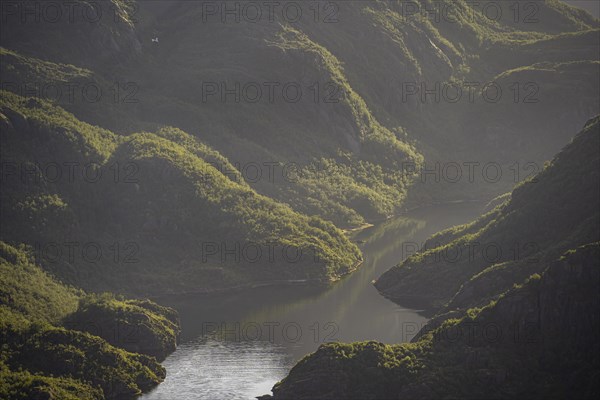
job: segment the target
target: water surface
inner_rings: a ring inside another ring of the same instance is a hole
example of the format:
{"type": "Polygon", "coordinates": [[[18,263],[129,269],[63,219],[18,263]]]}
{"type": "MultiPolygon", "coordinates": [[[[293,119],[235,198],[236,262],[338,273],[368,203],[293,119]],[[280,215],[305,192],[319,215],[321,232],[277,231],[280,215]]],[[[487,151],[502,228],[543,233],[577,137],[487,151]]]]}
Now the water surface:
{"type": "Polygon", "coordinates": [[[467,222],[478,216],[482,206],[473,202],[423,208],[366,229],[356,234],[353,239],[359,241],[365,261],[359,270],[328,289],[318,289],[307,287],[267,287],[210,297],[200,296],[182,298],[158,299],[162,303],[179,309],[182,325],[182,338],[180,346],[163,363],[167,370],[167,379],[151,392],[141,397],[142,400],[161,400],[190,399],[225,400],[250,399],[270,392],[273,385],[284,377],[298,360],[317,349],[320,344],[330,341],[352,341],[375,340],[387,343],[409,342],[426,320],[421,310],[408,309],[393,303],[379,295],[371,282],[392,266],[407,257],[433,233],[451,226],[467,222]]]}

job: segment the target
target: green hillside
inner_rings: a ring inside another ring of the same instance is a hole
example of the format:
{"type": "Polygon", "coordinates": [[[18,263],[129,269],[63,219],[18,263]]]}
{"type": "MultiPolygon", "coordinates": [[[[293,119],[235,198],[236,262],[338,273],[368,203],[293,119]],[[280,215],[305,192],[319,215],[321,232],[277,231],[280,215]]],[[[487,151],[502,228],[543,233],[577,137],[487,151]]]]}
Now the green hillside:
{"type": "MultiPolygon", "coordinates": [[[[429,162],[496,162],[507,168],[517,162],[543,164],[569,139],[565,133],[576,129],[596,112],[598,20],[586,13],[555,0],[535,2],[535,9],[500,3],[502,18],[487,17],[483,6],[462,0],[418,1],[416,12],[407,11],[405,4],[387,1],[345,1],[316,15],[313,10],[302,6],[304,17],[293,23],[280,12],[256,22],[223,20],[218,12],[208,15],[200,2],[102,1],[104,17],[96,25],[82,19],[68,24],[26,24],[10,17],[2,29],[2,73],[8,89],[24,95],[25,83],[45,82],[77,85],[72,99],[64,95],[57,103],[80,119],[116,132],[156,131],[166,124],[194,135],[228,159],[257,192],[285,203],[302,214],[318,215],[344,228],[394,215],[405,200],[412,177],[409,171],[420,169],[424,157],[429,162]],[[455,103],[430,96],[423,100],[421,92],[437,87],[462,87],[463,98],[455,103]],[[502,90],[501,104],[487,102],[481,88],[497,80],[502,90]],[[92,84],[101,89],[98,101],[87,101],[80,88],[92,84]],[[288,179],[283,167],[295,162],[304,171],[299,178],[288,179]],[[562,80],[566,86],[556,87],[556,74],[548,73],[549,68],[570,76],[562,80]],[[466,85],[478,83],[471,103],[466,85]],[[437,10],[432,16],[421,17],[424,9],[437,10]],[[407,94],[406,84],[419,90],[416,94],[407,94]],[[282,93],[287,84],[295,87],[287,94],[282,93]],[[274,164],[275,178],[266,177],[274,164]],[[45,46],[36,45],[43,34],[45,46]],[[564,102],[553,101],[559,92],[564,102]],[[64,52],[62,44],[69,42],[69,50],[64,52]],[[263,176],[255,178],[258,165],[263,176]],[[522,103],[527,97],[538,103],[522,103]],[[527,76],[513,72],[527,70],[527,76]],[[302,96],[293,96],[298,87],[302,96]],[[553,67],[539,67],[550,62],[553,67]]],[[[412,194],[412,202],[470,198],[490,198],[509,190],[515,182],[506,178],[492,185],[425,183],[412,194]]]]}
{"type": "Polygon", "coordinates": [[[585,399],[595,398],[599,390],[597,378],[600,368],[595,337],[600,327],[596,319],[600,278],[598,264],[600,246],[597,242],[570,251],[557,260],[550,263],[542,274],[535,274],[521,284],[517,285],[483,308],[471,309],[465,317],[445,320],[444,324],[410,344],[388,345],[376,342],[332,343],[321,346],[318,351],[306,357],[295,366],[287,377],[273,388],[274,399],[331,399],[498,398],[556,398],[575,397],[585,399]]]}
{"type": "Polygon", "coordinates": [[[595,118],[587,123],[583,131],[536,176],[517,186],[508,200],[473,223],[453,228],[432,237],[424,245],[423,251],[409,258],[403,263],[391,269],[378,279],[376,286],[381,293],[391,298],[425,302],[430,306],[452,310],[459,308],[478,306],[485,304],[528,276],[542,271],[548,262],[556,258],[565,251],[597,240],[600,227],[600,215],[597,206],[600,202],[600,160],[597,149],[600,145],[600,118],[595,118]]]}
{"type": "Polygon", "coordinates": [[[27,99],[4,91],[2,98],[3,135],[2,158],[5,165],[2,195],[2,239],[16,243],[26,243],[37,249],[39,263],[65,281],[89,290],[153,294],[173,292],[198,292],[261,282],[293,280],[301,279],[325,283],[336,280],[355,269],[361,257],[359,251],[334,225],[319,218],[299,214],[286,205],[259,194],[234,175],[221,173],[214,164],[229,164],[220,154],[183,131],[173,128],[163,128],[155,133],[142,132],[125,136],[82,122],[60,108],[42,100],[27,99]]]}
{"type": "Polygon", "coordinates": [[[599,388],[583,384],[597,375],[597,360],[587,348],[598,321],[586,319],[596,285],[599,219],[598,134],[598,108],[600,20],[561,1],[495,2],[458,0],[297,2],[303,14],[291,19],[285,0],[270,19],[265,9],[259,21],[221,11],[222,2],[185,1],[79,0],[49,5],[64,8],[57,20],[28,11],[26,2],[4,3],[0,36],[0,378],[0,399],[115,399],[136,397],[165,379],[165,369],[159,364],[178,344],[180,329],[177,312],[144,299],[168,295],[211,295],[268,285],[331,285],[359,268],[364,256],[349,238],[352,231],[394,217],[413,207],[462,200],[490,201],[494,208],[474,222],[439,233],[428,241],[424,250],[384,274],[376,283],[377,290],[394,301],[431,308],[434,317],[412,345],[330,344],[303,360],[275,390],[275,398],[412,397],[477,397],[483,384],[496,388],[499,396],[588,396],[599,388]],[[536,317],[535,346],[525,349],[514,343],[448,342],[437,337],[472,323],[527,324],[536,317]],[[586,321],[580,334],[558,330],[573,317],[586,321]],[[555,293],[573,297],[573,309],[551,302],[555,293]],[[447,165],[464,167],[457,181],[445,175],[447,165]],[[566,374],[560,375],[565,350],[573,354],[566,374]],[[481,169],[491,164],[502,172],[493,180],[481,169]],[[549,163],[587,120],[584,130],[549,163]],[[467,165],[478,166],[474,182],[467,174],[467,165]],[[480,246],[472,255],[466,248],[475,241],[480,246]],[[464,250],[456,259],[445,259],[456,249],[464,250]],[[480,249],[502,251],[497,257],[480,249]]]}
{"type": "Polygon", "coordinates": [[[122,341],[126,335],[130,345],[156,343],[157,339],[175,342],[178,336],[179,324],[175,310],[163,308],[151,302],[137,302],[145,308],[138,307],[136,314],[126,314],[114,310],[116,305],[121,303],[105,294],[101,300],[59,282],[33,263],[31,255],[25,247],[17,248],[0,241],[0,338],[2,345],[0,352],[0,397],[9,399],[57,398],[64,399],[107,399],[130,398],[157,385],[165,378],[165,371],[155,358],[144,354],[155,354],[161,345],[137,348],[138,353],[129,352],[108,343],[122,341]],[[105,320],[119,323],[119,331],[111,330],[97,318],[88,313],[90,307],[104,310],[105,320]],[[173,321],[169,327],[157,326],[151,332],[145,320],[166,320],[167,317],[173,321]],[[113,336],[106,341],[100,337],[113,336]]]}
{"type": "Polygon", "coordinates": [[[584,129],[554,159],[540,174],[515,188],[509,200],[474,222],[438,233],[428,240],[427,248],[385,273],[376,283],[376,287],[385,295],[404,304],[428,304],[437,308],[437,313],[419,333],[412,343],[390,345],[374,342],[326,344],[298,363],[286,378],[273,387],[273,399],[283,399],[484,398],[593,398],[599,389],[597,378],[600,368],[595,337],[600,327],[596,316],[599,303],[600,209],[599,157],[600,121],[598,117],[587,123],[584,129]],[[465,255],[450,261],[441,254],[453,246],[465,246],[476,242],[483,248],[490,243],[507,252],[514,243],[525,246],[517,258],[506,257],[490,262],[483,251],[445,253],[465,255]]]}

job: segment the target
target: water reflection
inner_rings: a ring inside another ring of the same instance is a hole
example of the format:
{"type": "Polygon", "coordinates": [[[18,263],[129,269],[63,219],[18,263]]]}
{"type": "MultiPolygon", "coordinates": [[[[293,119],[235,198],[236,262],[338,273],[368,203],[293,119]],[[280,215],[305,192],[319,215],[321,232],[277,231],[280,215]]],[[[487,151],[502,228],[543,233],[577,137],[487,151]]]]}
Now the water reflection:
{"type": "Polygon", "coordinates": [[[471,203],[440,206],[423,209],[369,228],[356,234],[353,239],[360,242],[365,261],[361,269],[328,289],[319,289],[304,287],[268,287],[232,294],[209,297],[166,298],[158,300],[180,310],[183,328],[182,345],[162,363],[167,367],[167,379],[152,392],[142,397],[143,400],[170,399],[250,399],[269,392],[274,383],[284,377],[295,362],[327,341],[343,341],[376,340],[388,343],[408,342],[426,321],[422,313],[396,305],[378,294],[371,282],[392,266],[407,256],[407,250],[421,244],[432,234],[442,229],[469,221],[478,215],[481,210],[480,206],[471,203]]]}
{"type": "Polygon", "coordinates": [[[220,341],[209,339],[197,339],[181,345],[176,352],[163,363],[170,376],[154,392],[142,398],[166,400],[183,399],[226,399],[237,400],[253,398],[250,393],[269,393],[274,382],[285,376],[291,361],[289,354],[282,347],[259,341],[220,341]]]}

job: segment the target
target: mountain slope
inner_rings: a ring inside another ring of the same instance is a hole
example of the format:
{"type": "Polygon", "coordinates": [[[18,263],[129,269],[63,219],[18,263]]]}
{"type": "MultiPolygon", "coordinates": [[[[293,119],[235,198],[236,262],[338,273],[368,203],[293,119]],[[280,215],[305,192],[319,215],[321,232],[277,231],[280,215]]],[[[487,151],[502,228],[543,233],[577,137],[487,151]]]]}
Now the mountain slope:
{"type": "MultiPolygon", "coordinates": [[[[117,0],[103,2],[103,18],[95,25],[79,18],[73,23],[24,23],[18,18],[8,18],[2,29],[3,73],[12,84],[8,89],[23,94],[24,83],[47,80],[47,75],[35,76],[39,63],[71,65],[89,72],[78,84],[93,83],[103,89],[101,99],[93,104],[79,96],[73,101],[57,102],[83,120],[118,132],[157,131],[161,125],[175,126],[198,137],[228,159],[256,191],[290,205],[296,211],[325,218],[344,228],[393,215],[405,200],[412,177],[408,171],[421,169],[424,153],[429,162],[465,161],[496,162],[508,167],[516,162],[542,163],[560,149],[570,131],[591,117],[598,107],[594,83],[597,77],[598,20],[586,13],[555,0],[534,2],[517,10],[500,2],[502,17],[496,20],[486,15],[487,5],[457,0],[415,2],[417,11],[409,11],[405,4],[385,1],[349,1],[331,6],[324,2],[300,6],[304,16],[293,22],[279,8],[270,19],[265,9],[259,22],[249,21],[244,13],[224,15],[199,2],[139,2],[117,0]],[[464,88],[462,100],[456,103],[406,93],[406,83],[421,91],[451,84],[464,88]],[[555,86],[556,78],[538,65],[542,63],[562,64],[577,63],[578,72],[569,74],[569,88],[555,86]],[[498,79],[503,91],[502,104],[488,103],[480,88],[498,79]],[[297,163],[303,172],[298,179],[287,179],[284,166],[297,163]],[[478,83],[474,104],[469,101],[467,82],[478,83]],[[524,136],[532,139],[533,147],[514,139],[524,136]],[[523,104],[526,96],[533,95],[539,104],[523,104]],[[526,78],[513,72],[522,69],[529,70],[526,78]],[[270,178],[270,165],[275,165],[275,179],[270,178]],[[512,101],[518,83],[519,102],[512,101]],[[526,84],[534,82],[538,97],[526,84]],[[43,34],[45,46],[35,45],[43,34]],[[70,43],[68,51],[60,51],[63,44],[70,43]],[[553,102],[559,93],[564,102],[553,102]],[[506,118],[517,111],[520,118],[506,118]],[[257,165],[262,176],[255,179],[257,165]],[[478,122],[486,114],[485,125],[478,122]],[[424,15],[426,9],[438,11],[424,15]]],[[[515,181],[504,179],[492,185],[427,185],[414,193],[415,200],[438,200],[442,197],[493,197],[509,190],[515,181]]]]}
{"type": "Polygon", "coordinates": [[[481,309],[474,309],[461,319],[451,319],[411,344],[389,345],[373,342],[346,344],[333,343],[324,345],[296,365],[287,377],[273,388],[274,399],[357,399],[474,398],[595,398],[599,390],[597,377],[600,372],[597,343],[595,339],[600,326],[596,317],[600,305],[599,242],[576,249],[550,264],[544,273],[533,276],[524,283],[508,291],[496,301],[481,309]]]}
{"type": "Polygon", "coordinates": [[[598,175],[600,168],[600,117],[589,121],[584,128],[539,175],[515,188],[510,199],[473,223],[441,232],[427,241],[431,248],[410,257],[401,265],[391,269],[375,283],[382,293],[395,299],[424,300],[438,307],[436,316],[424,327],[410,344],[389,345],[373,342],[346,344],[327,344],[298,363],[286,378],[273,388],[274,399],[429,398],[563,398],[567,396],[590,399],[599,391],[597,378],[600,368],[595,337],[600,327],[597,316],[600,305],[600,242],[600,185],[598,175]],[[503,250],[512,249],[513,243],[531,243],[515,259],[505,258],[490,263],[481,251],[462,253],[453,250],[445,255],[468,254],[446,262],[440,253],[455,245],[462,245],[478,243],[483,249],[489,242],[503,250]]]}
{"type": "MultiPolygon", "coordinates": [[[[107,315],[108,319],[120,323],[119,330],[104,331],[104,336],[113,336],[105,341],[102,337],[102,327],[97,319],[76,320],[71,316],[80,314],[81,303],[103,305],[81,291],[65,285],[50,276],[34,263],[28,250],[23,246],[17,248],[0,241],[0,338],[2,345],[0,352],[0,397],[8,399],[55,398],[68,399],[106,399],[129,398],[148,390],[165,379],[165,370],[154,358],[147,355],[129,352],[108,343],[114,341],[121,341],[125,335],[129,344],[155,342],[156,338],[172,336],[169,340],[175,341],[176,333],[159,326],[152,332],[144,329],[147,325],[144,321],[175,317],[171,329],[179,330],[175,310],[161,308],[153,303],[147,301],[145,310],[139,308],[136,315],[117,312],[107,315]]],[[[155,352],[157,347],[136,349],[147,354],[155,352]]]]}
{"type": "Polygon", "coordinates": [[[212,290],[252,283],[301,279],[326,283],[352,271],[360,260],[360,252],[335,226],[316,217],[308,217],[293,211],[287,206],[257,193],[236,175],[221,173],[214,164],[231,165],[217,152],[179,129],[164,128],[155,133],[140,133],[124,136],[79,121],[72,115],[44,101],[23,98],[4,91],[2,98],[2,158],[4,162],[2,200],[2,240],[28,244],[35,248],[41,264],[61,279],[89,290],[109,290],[134,293],[194,292],[212,290]]]}
{"type": "Polygon", "coordinates": [[[509,200],[475,222],[443,232],[429,239],[420,253],[408,258],[404,263],[393,268],[377,280],[376,287],[387,297],[421,300],[435,307],[442,306],[452,299],[448,309],[478,306],[505,291],[516,282],[545,268],[545,263],[569,249],[597,240],[600,217],[597,206],[600,202],[600,185],[599,181],[600,159],[598,154],[599,140],[599,118],[589,121],[582,132],[539,174],[515,188],[509,200]]]}

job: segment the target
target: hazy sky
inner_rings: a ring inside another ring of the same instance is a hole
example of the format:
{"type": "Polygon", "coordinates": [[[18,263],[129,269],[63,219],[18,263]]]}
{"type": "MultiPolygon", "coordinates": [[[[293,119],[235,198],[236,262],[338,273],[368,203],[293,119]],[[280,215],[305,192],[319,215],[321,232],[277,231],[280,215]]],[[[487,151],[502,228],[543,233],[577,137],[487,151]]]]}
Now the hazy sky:
{"type": "Polygon", "coordinates": [[[589,12],[596,17],[600,17],[600,0],[562,0],[571,5],[573,5],[585,9],[589,12]]]}

